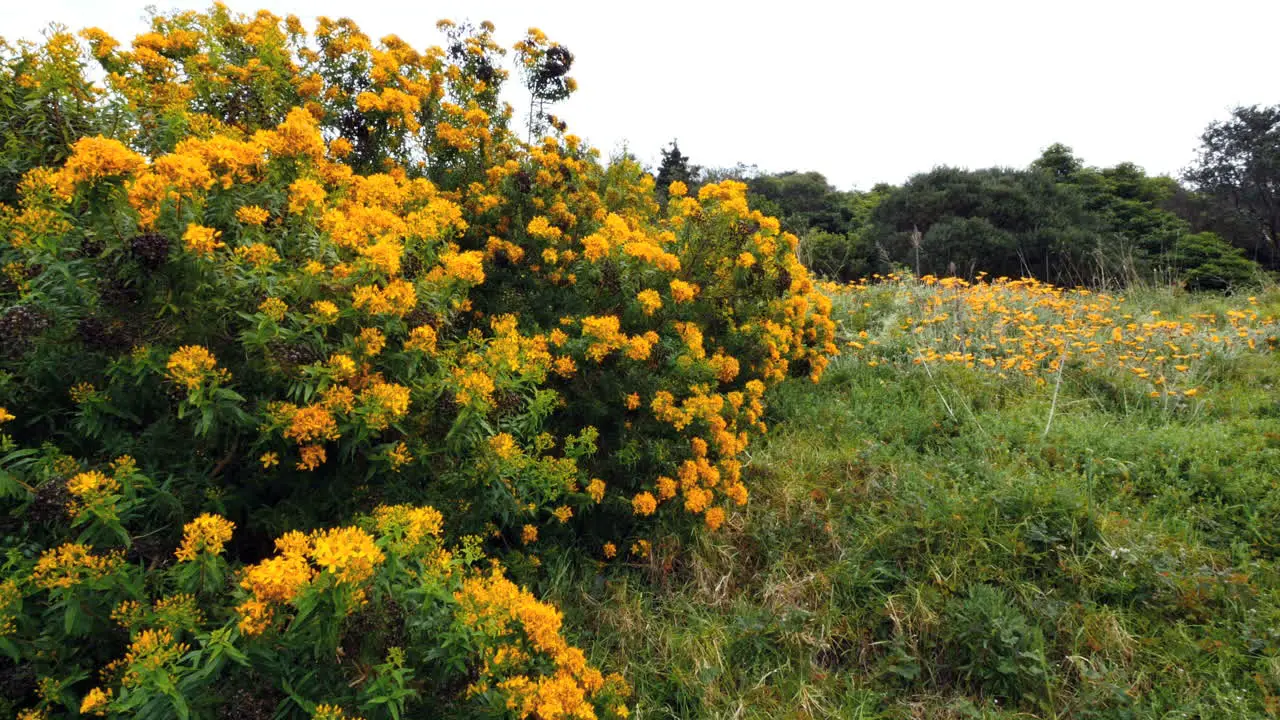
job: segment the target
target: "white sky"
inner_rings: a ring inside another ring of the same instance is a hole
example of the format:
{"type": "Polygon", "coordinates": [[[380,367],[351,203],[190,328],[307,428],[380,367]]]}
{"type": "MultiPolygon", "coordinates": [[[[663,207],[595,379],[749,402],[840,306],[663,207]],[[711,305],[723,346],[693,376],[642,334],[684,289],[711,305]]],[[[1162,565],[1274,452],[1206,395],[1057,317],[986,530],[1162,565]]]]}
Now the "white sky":
{"type": "MultiPolygon", "coordinates": [[[[661,147],[675,137],[695,165],[726,166],[742,161],[768,171],[819,170],[838,188],[869,188],[878,181],[897,183],[939,164],[966,167],[1025,166],[1052,142],[1065,142],[1091,166],[1134,161],[1152,173],[1176,174],[1192,160],[1199,135],[1210,121],[1225,118],[1235,104],[1280,104],[1274,33],[1280,22],[1280,0],[1071,0],[968,1],[780,2],[617,2],[454,0],[399,2],[380,0],[228,0],[230,7],[249,13],[263,6],[279,14],[350,16],[374,39],[393,32],[419,48],[442,42],[433,24],[441,17],[494,21],[499,41],[509,46],[532,24],[574,52],[578,94],[555,110],[576,132],[607,153],[625,145],[643,161],[655,164],[661,147]]],[[[0,0],[0,36],[33,37],[54,19],[74,28],[98,25],[124,42],[144,29],[141,0],[0,0]]],[[[159,0],[156,7],[207,8],[207,1],[159,0]]]]}

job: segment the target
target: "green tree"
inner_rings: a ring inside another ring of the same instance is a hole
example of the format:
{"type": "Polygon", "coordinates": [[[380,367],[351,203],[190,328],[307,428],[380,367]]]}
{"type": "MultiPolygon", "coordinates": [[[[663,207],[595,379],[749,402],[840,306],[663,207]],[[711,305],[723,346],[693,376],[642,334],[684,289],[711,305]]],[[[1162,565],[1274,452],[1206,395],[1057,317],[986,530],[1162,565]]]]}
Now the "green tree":
{"type": "Polygon", "coordinates": [[[1273,252],[1280,248],[1280,106],[1264,106],[1237,107],[1229,120],[1212,123],[1202,135],[1198,159],[1183,175],[1193,187],[1216,198],[1226,206],[1250,219],[1273,252]]]}
{"type": "Polygon", "coordinates": [[[765,199],[778,209],[784,228],[796,234],[801,234],[810,229],[817,229],[832,233],[844,233],[849,230],[853,211],[846,205],[846,194],[836,191],[822,174],[814,171],[804,172],[788,171],[783,173],[760,175],[748,181],[748,187],[752,195],[765,199]]]}
{"type": "Polygon", "coordinates": [[[1188,290],[1203,290],[1230,291],[1242,287],[1256,284],[1260,276],[1258,265],[1245,257],[1243,251],[1232,246],[1214,233],[1204,232],[1182,236],[1176,243],[1172,255],[1172,264],[1188,290]]]}
{"type": "Polygon", "coordinates": [[[1083,196],[1071,185],[1055,182],[1052,174],[1043,171],[996,168],[974,171],[943,167],[913,177],[901,187],[888,191],[871,214],[868,239],[885,250],[892,261],[915,267],[917,250],[913,232],[924,234],[919,244],[920,272],[936,274],[987,272],[996,275],[1020,276],[1031,275],[1056,282],[1074,284],[1093,280],[1093,255],[1103,239],[1101,224],[1086,210],[1083,196]]]}
{"type": "Polygon", "coordinates": [[[696,185],[697,168],[689,165],[689,157],[680,151],[677,140],[673,139],[669,147],[661,150],[662,159],[655,177],[655,187],[661,198],[665,198],[670,184],[677,181],[683,182],[688,186],[696,185]]]}
{"type": "Polygon", "coordinates": [[[1083,162],[1074,155],[1072,148],[1060,143],[1054,143],[1044,150],[1040,158],[1032,163],[1032,168],[1046,171],[1053,175],[1054,179],[1060,182],[1069,180],[1083,168],[1083,162]]]}

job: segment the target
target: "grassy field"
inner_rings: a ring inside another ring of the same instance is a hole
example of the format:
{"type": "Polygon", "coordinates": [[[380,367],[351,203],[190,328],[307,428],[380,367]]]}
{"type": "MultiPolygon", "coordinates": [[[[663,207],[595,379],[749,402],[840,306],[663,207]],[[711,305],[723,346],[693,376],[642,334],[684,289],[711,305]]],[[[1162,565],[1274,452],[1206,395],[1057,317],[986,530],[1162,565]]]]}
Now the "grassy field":
{"type": "Polygon", "coordinates": [[[623,671],[635,687],[637,717],[1048,718],[1264,718],[1280,712],[1280,364],[1274,349],[1280,292],[1225,299],[1146,290],[1125,298],[1070,293],[1018,283],[972,287],[907,279],[835,291],[846,350],[818,385],[794,380],[773,393],[770,437],[748,458],[753,501],[720,532],[683,545],[655,537],[652,554],[597,567],[549,558],[547,591],[597,661],[623,671]]]}

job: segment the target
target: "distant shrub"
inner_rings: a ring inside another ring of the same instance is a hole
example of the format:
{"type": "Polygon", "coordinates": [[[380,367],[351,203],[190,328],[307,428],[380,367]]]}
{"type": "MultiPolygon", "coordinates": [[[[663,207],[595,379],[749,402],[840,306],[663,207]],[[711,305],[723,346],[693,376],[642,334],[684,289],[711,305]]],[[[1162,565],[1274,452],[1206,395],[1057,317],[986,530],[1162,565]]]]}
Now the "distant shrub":
{"type": "Polygon", "coordinates": [[[1259,265],[1245,257],[1243,250],[1232,246],[1211,231],[1182,236],[1177,240],[1170,256],[1171,264],[1187,289],[1194,291],[1228,291],[1257,284],[1262,270],[1259,265]]]}
{"type": "Polygon", "coordinates": [[[798,255],[807,268],[822,277],[843,282],[869,277],[876,273],[884,272],[888,269],[877,248],[859,233],[842,234],[813,229],[802,236],[798,250],[798,255]]]}

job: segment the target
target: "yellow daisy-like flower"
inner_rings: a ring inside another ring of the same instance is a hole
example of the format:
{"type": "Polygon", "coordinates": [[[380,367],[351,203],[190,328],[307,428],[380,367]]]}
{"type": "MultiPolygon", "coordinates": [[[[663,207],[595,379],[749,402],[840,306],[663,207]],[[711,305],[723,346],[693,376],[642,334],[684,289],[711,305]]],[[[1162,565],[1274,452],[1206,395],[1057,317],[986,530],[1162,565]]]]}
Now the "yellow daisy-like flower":
{"type": "Polygon", "coordinates": [[[337,317],[339,310],[337,306],[333,302],[326,300],[320,300],[312,303],[311,308],[313,314],[317,316],[318,320],[323,323],[329,323],[334,321],[337,317]]]}
{"type": "Polygon", "coordinates": [[[225,543],[231,539],[235,524],[218,515],[205,513],[185,525],[183,542],[174,555],[181,562],[191,562],[201,553],[206,553],[214,557],[223,551],[225,543]]]}
{"type": "Polygon", "coordinates": [[[212,255],[215,250],[226,246],[218,239],[222,232],[211,228],[192,223],[188,225],[182,239],[187,250],[197,255],[205,257],[212,255]]]}
{"type": "Polygon", "coordinates": [[[235,216],[238,221],[246,225],[259,226],[263,225],[269,217],[269,211],[259,206],[251,205],[249,206],[243,206],[238,209],[235,216]]]}
{"type": "Polygon", "coordinates": [[[587,492],[594,502],[598,503],[602,502],[605,494],[606,486],[605,482],[599,478],[595,478],[590,481],[587,488],[587,492]]]}
{"type": "Polygon", "coordinates": [[[651,493],[645,491],[634,496],[632,502],[634,514],[644,516],[652,515],[657,509],[657,501],[651,493]]]}
{"type": "Polygon", "coordinates": [[[166,367],[167,373],[172,380],[184,385],[190,390],[200,387],[208,377],[214,374],[217,365],[215,357],[204,346],[194,345],[181,347],[170,356],[166,367]]]}
{"type": "Polygon", "coordinates": [[[83,699],[79,711],[81,715],[91,715],[104,716],[113,697],[113,690],[108,688],[105,692],[100,688],[95,687],[88,692],[83,699]]]}

